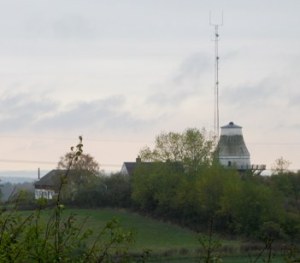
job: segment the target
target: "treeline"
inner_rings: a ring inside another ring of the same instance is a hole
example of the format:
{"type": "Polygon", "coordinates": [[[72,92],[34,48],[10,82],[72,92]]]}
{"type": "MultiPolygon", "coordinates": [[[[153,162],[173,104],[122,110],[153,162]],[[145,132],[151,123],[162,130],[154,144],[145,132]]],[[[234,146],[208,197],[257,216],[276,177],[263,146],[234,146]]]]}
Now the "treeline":
{"type": "Polygon", "coordinates": [[[119,173],[99,177],[92,183],[80,189],[72,200],[64,200],[70,205],[82,207],[117,207],[133,209],[143,213],[188,227],[196,231],[204,231],[212,221],[214,230],[220,233],[256,238],[268,231],[280,239],[296,240],[300,238],[300,172],[286,172],[270,176],[253,175],[251,172],[239,174],[235,169],[228,169],[218,165],[205,166],[196,173],[189,174],[179,163],[165,162],[157,162],[150,165],[139,164],[132,176],[123,175],[119,173]]]}
{"type": "MultiPolygon", "coordinates": [[[[182,133],[163,133],[156,138],[154,149],[146,147],[140,151],[141,162],[139,162],[131,175],[116,173],[109,176],[98,173],[99,165],[88,155],[82,154],[73,167],[78,170],[89,171],[89,173],[76,173],[69,176],[62,189],[61,200],[64,204],[80,207],[118,207],[132,209],[185,226],[197,231],[205,230],[211,224],[215,231],[229,234],[256,238],[266,234],[271,234],[281,239],[296,240],[300,238],[300,172],[289,172],[287,168],[287,162],[280,158],[272,176],[258,176],[249,171],[240,173],[234,168],[225,168],[218,163],[214,149],[216,149],[214,141],[206,134],[205,130],[188,129],[182,133]]],[[[64,169],[68,164],[69,156],[67,153],[61,162],[64,169]]]]}
{"type": "Polygon", "coordinates": [[[119,173],[113,173],[113,174],[94,177],[93,181],[85,185],[78,190],[75,195],[73,199],[64,200],[65,203],[75,206],[82,207],[109,207],[128,208],[132,207],[131,190],[131,177],[123,175],[119,173]]]}
{"type": "Polygon", "coordinates": [[[10,199],[10,200],[16,197],[21,191],[26,192],[27,192],[28,196],[32,195],[31,196],[33,199],[34,191],[34,186],[32,182],[24,182],[20,183],[4,182],[6,183],[2,183],[0,188],[1,192],[0,193],[1,197],[1,201],[5,202],[10,199]]]}
{"type": "Polygon", "coordinates": [[[178,168],[171,163],[167,164],[158,163],[150,170],[145,171],[142,166],[137,170],[132,179],[132,199],[139,209],[146,212],[178,223],[189,227],[195,230],[204,230],[212,221],[216,231],[236,235],[240,235],[256,238],[268,231],[272,231],[277,238],[300,239],[300,172],[295,173],[289,172],[271,176],[255,176],[251,172],[240,174],[234,169],[227,169],[217,165],[206,167],[191,175],[178,168]]]}

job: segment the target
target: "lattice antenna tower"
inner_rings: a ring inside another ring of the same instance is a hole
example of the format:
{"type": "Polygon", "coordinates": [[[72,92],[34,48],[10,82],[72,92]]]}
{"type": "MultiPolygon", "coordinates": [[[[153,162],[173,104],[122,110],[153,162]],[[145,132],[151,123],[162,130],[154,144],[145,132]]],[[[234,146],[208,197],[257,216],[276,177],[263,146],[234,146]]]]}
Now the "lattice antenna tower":
{"type": "Polygon", "coordinates": [[[220,60],[219,53],[219,27],[223,25],[223,11],[221,14],[221,22],[217,23],[213,21],[212,20],[211,12],[210,11],[209,18],[209,24],[214,27],[214,41],[213,39],[215,46],[215,54],[214,75],[214,132],[217,138],[219,138],[219,58],[220,60]]]}

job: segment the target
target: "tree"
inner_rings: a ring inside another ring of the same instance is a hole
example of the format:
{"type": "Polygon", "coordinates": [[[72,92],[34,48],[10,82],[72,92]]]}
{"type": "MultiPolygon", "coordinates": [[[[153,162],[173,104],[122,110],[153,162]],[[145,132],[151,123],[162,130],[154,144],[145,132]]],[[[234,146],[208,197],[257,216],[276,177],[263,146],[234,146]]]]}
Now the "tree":
{"type": "MultiPolygon", "coordinates": [[[[73,163],[70,171],[67,183],[63,186],[63,198],[68,199],[74,200],[77,193],[78,193],[83,189],[94,183],[100,173],[99,168],[100,167],[97,161],[93,157],[88,154],[81,153],[79,156],[77,156],[76,162],[73,163]]],[[[74,152],[70,151],[61,157],[58,163],[57,169],[63,170],[67,170],[70,166],[70,162],[74,156],[74,152]]]]}
{"type": "Polygon", "coordinates": [[[197,171],[201,166],[211,164],[213,159],[214,139],[208,135],[205,129],[201,130],[201,131],[195,128],[190,128],[181,133],[173,132],[166,133],[162,133],[156,137],[154,149],[152,150],[147,146],[140,151],[140,156],[143,161],[153,161],[164,162],[169,161],[176,162],[180,162],[187,168],[191,171],[197,171]]]}
{"type": "MultiPolygon", "coordinates": [[[[73,170],[82,170],[91,172],[98,175],[100,167],[98,163],[93,157],[88,154],[84,154],[82,153],[78,158],[78,160],[73,164],[72,169],[73,170]]],[[[71,158],[73,154],[72,152],[68,152],[63,156],[61,157],[59,162],[58,163],[58,169],[67,169],[69,165],[70,159],[71,158]]]]}
{"type": "Polygon", "coordinates": [[[282,157],[281,157],[277,159],[276,159],[274,164],[273,164],[271,169],[273,174],[283,174],[289,171],[288,170],[288,169],[291,163],[290,161],[286,160],[282,157]]]}
{"type": "Polygon", "coordinates": [[[288,172],[276,174],[273,174],[270,178],[272,183],[272,187],[279,191],[285,198],[285,205],[289,211],[292,211],[300,214],[300,171],[296,171],[298,172],[288,172]]]}

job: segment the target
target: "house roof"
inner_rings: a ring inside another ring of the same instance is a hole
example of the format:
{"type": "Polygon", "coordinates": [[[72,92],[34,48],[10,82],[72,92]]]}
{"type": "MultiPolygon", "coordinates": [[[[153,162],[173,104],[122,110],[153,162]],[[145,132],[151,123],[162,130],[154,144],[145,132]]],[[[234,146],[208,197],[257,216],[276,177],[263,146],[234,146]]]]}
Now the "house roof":
{"type": "Polygon", "coordinates": [[[66,172],[66,170],[62,170],[56,169],[54,170],[52,170],[49,172],[38,181],[34,183],[36,189],[37,188],[42,188],[46,187],[51,188],[57,188],[62,178],[66,172]]]}
{"type": "MultiPolygon", "coordinates": [[[[38,181],[34,183],[35,187],[35,188],[42,189],[40,188],[45,188],[58,189],[61,182],[61,179],[66,175],[67,171],[67,170],[54,169],[49,172],[38,181]]],[[[78,174],[78,170],[69,170],[68,175],[68,177],[76,174],[77,176],[78,174]]],[[[90,173],[92,176],[93,174],[93,173],[87,170],[79,172],[90,173]]]]}
{"type": "Polygon", "coordinates": [[[136,167],[137,163],[135,162],[124,162],[122,167],[122,171],[128,173],[130,175],[131,175],[136,167]]]}
{"type": "Polygon", "coordinates": [[[154,166],[154,163],[152,162],[143,162],[139,161],[137,162],[124,162],[122,168],[122,172],[124,172],[128,174],[128,175],[132,175],[135,169],[139,166],[145,168],[149,168],[149,169],[154,166]]]}
{"type": "Polygon", "coordinates": [[[158,167],[158,165],[164,165],[164,167],[168,166],[173,168],[174,169],[179,170],[183,170],[183,165],[179,162],[172,162],[168,161],[166,162],[143,162],[140,161],[136,162],[124,162],[122,168],[121,172],[126,173],[129,175],[132,175],[137,168],[140,168],[148,170],[154,169],[158,167]]]}

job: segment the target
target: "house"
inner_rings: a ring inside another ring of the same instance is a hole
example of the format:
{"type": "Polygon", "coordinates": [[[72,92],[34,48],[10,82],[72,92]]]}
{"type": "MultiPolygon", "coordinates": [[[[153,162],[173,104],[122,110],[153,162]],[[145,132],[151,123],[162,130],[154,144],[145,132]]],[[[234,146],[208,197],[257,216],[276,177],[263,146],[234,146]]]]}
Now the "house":
{"type": "MultiPolygon", "coordinates": [[[[51,200],[57,195],[60,187],[66,174],[67,170],[56,169],[51,171],[44,176],[34,184],[35,188],[35,199],[43,198],[51,200]]],[[[87,170],[69,170],[67,180],[68,184],[71,188],[73,193],[77,191],[79,186],[81,186],[88,182],[90,178],[93,178],[97,175],[92,172],[87,170]]]]}
{"type": "Polygon", "coordinates": [[[51,200],[58,192],[60,183],[65,172],[64,170],[57,170],[57,169],[51,171],[44,176],[34,184],[35,190],[35,199],[43,198],[51,200]]]}

